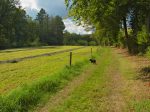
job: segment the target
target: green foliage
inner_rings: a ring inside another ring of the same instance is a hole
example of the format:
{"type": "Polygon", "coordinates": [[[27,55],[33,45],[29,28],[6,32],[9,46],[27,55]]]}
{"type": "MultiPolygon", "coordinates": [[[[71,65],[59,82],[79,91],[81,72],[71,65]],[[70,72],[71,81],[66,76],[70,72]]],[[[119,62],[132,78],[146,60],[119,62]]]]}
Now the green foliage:
{"type": "Polygon", "coordinates": [[[88,45],[88,42],[84,40],[78,40],[78,42],[77,42],[79,45],[86,46],[88,45]]]}
{"type": "Polygon", "coordinates": [[[96,46],[97,45],[95,41],[90,41],[89,44],[91,46],[96,46]]]}
{"type": "Polygon", "coordinates": [[[1,0],[0,3],[0,49],[2,49],[14,47],[25,47],[29,46],[48,45],[62,45],[63,43],[63,31],[65,28],[64,24],[61,17],[58,16],[54,17],[49,17],[49,16],[44,9],[41,9],[37,15],[37,19],[35,20],[34,20],[26,14],[26,11],[19,5],[18,0],[1,0]]]}
{"type": "Polygon", "coordinates": [[[126,43],[125,36],[122,30],[120,30],[120,32],[118,34],[118,40],[116,44],[117,47],[120,47],[125,48],[126,47],[126,43]]]}
{"type": "Polygon", "coordinates": [[[0,25],[0,48],[7,48],[8,44],[9,44],[9,42],[8,38],[5,37],[5,32],[2,25],[0,25]]]}
{"type": "Polygon", "coordinates": [[[146,29],[146,28],[145,24],[142,28],[142,30],[138,32],[137,37],[137,42],[139,45],[139,52],[145,53],[147,48],[150,44],[150,36],[146,29]]]}
{"type": "Polygon", "coordinates": [[[147,45],[145,45],[147,41],[147,34],[144,32],[150,33],[150,4],[149,6],[150,2],[149,0],[143,1],[145,0],[122,0],[124,1],[116,0],[111,0],[107,1],[101,0],[96,1],[78,0],[65,0],[67,6],[69,10],[70,16],[72,16],[79,21],[84,21],[84,23],[94,26],[96,30],[95,32],[95,36],[101,45],[111,45],[127,47],[130,53],[137,53],[142,51],[143,53],[145,50],[147,45]],[[124,31],[124,40],[122,37],[119,33],[120,33],[120,30],[124,31]],[[128,26],[130,25],[132,34],[129,35],[128,26]],[[141,31],[143,25],[147,26],[141,31]],[[143,44],[141,48],[141,46],[142,42],[143,44]],[[124,30],[121,29],[124,28],[124,30]]]}
{"type": "Polygon", "coordinates": [[[148,47],[146,51],[146,55],[149,59],[150,57],[150,47],[148,47]]]}
{"type": "Polygon", "coordinates": [[[63,22],[61,17],[58,16],[54,17],[49,17],[49,16],[44,9],[41,9],[37,15],[36,21],[37,20],[39,24],[38,27],[40,28],[38,29],[40,41],[42,44],[51,45],[62,45],[63,43],[63,31],[65,28],[65,26],[63,22]]]}
{"type": "Polygon", "coordinates": [[[146,112],[150,111],[150,100],[148,99],[144,99],[146,100],[143,100],[139,102],[133,101],[132,103],[132,107],[135,108],[135,112],[146,112]]]}
{"type": "Polygon", "coordinates": [[[88,43],[92,41],[93,43],[94,41],[95,46],[96,44],[96,39],[91,36],[93,35],[83,35],[72,33],[72,34],[68,32],[65,32],[64,35],[64,39],[63,44],[66,45],[79,45],[83,46],[81,45],[86,46],[90,44],[88,43]]]}
{"type": "Polygon", "coordinates": [[[150,39],[150,35],[148,34],[146,30],[146,26],[143,26],[141,31],[139,31],[137,36],[138,44],[142,45],[145,44],[149,43],[150,39]]]}

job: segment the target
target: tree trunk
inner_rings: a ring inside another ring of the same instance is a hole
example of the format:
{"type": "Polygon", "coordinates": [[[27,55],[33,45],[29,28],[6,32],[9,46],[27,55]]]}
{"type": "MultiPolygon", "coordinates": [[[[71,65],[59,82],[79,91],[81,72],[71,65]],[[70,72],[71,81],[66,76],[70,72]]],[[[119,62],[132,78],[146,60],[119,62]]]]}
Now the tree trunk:
{"type": "Polygon", "coordinates": [[[125,45],[127,48],[130,54],[131,52],[132,54],[131,44],[130,46],[131,43],[129,39],[127,26],[126,17],[123,17],[123,23],[125,36],[125,41],[126,39],[125,44],[127,45],[125,45]]]}
{"type": "Polygon", "coordinates": [[[125,47],[126,45],[129,51],[128,38],[128,32],[127,28],[126,17],[123,17],[123,24],[125,36],[125,41],[126,39],[125,43],[125,47]]]}
{"type": "Polygon", "coordinates": [[[128,39],[128,32],[127,28],[126,17],[123,17],[123,23],[125,34],[126,39],[128,39]]]}

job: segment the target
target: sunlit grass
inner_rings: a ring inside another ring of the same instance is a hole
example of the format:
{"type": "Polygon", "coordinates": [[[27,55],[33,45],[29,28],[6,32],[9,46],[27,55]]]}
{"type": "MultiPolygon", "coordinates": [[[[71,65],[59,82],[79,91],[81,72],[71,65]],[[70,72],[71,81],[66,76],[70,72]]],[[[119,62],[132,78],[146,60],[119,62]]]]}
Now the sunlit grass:
{"type": "Polygon", "coordinates": [[[46,47],[32,48],[16,49],[2,50],[0,50],[0,61],[4,60],[8,60],[12,59],[21,58],[29,56],[33,56],[42,54],[47,53],[54,52],[62,50],[70,49],[74,48],[78,48],[81,46],[48,46],[46,47]]]}
{"type": "Polygon", "coordinates": [[[109,49],[102,49],[101,52],[100,56],[98,60],[100,62],[102,62],[97,65],[90,77],[80,86],[76,88],[68,98],[64,100],[64,103],[63,103],[57,107],[49,111],[52,112],[106,112],[107,110],[107,106],[105,101],[108,93],[109,93],[109,88],[106,86],[107,82],[108,81],[110,76],[107,76],[109,75],[104,73],[108,70],[108,65],[109,67],[110,63],[112,64],[113,60],[111,58],[111,54],[109,49]],[[106,59],[107,57],[107,61],[106,59]]]}
{"type": "MultiPolygon", "coordinates": [[[[26,83],[23,85],[18,87],[12,91],[6,94],[3,93],[0,97],[0,111],[5,112],[12,112],[20,111],[18,112],[28,111],[33,106],[37,105],[44,96],[49,93],[49,95],[54,94],[60,89],[62,88],[74,77],[81,74],[81,73],[89,63],[88,58],[90,58],[90,48],[92,47],[86,47],[88,48],[81,49],[74,52],[73,51],[73,55],[77,55],[73,57],[73,64],[70,68],[68,65],[68,63],[69,53],[63,53],[55,56],[39,58],[32,60],[24,61],[19,64],[23,64],[28,64],[29,67],[30,66],[34,65],[33,70],[35,66],[35,69],[36,70],[43,71],[41,75],[40,74],[39,79],[33,80],[31,74],[28,74],[28,76],[23,76],[27,74],[26,73],[20,77],[15,74],[10,78],[7,79],[9,79],[14,78],[13,81],[17,80],[16,81],[17,85],[22,85],[18,83],[21,79],[23,83],[26,83]],[[40,69],[40,66],[44,65],[50,58],[51,60],[44,67],[46,68],[44,69],[40,69]],[[51,71],[46,74],[43,70],[49,69],[49,65],[51,65],[51,71]],[[41,64],[39,66],[39,67],[36,68],[37,67],[33,64],[37,63],[41,64]],[[52,65],[51,64],[53,63],[56,63],[52,65]],[[22,77],[24,77],[23,81],[22,78],[22,77]],[[86,53],[85,54],[85,55],[82,54],[86,53]],[[33,63],[30,62],[33,61],[33,63]],[[16,77],[16,80],[15,78],[13,77],[16,77]],[[43,74],[45,73],[46,75],[43,74]],[[88,53],[89,51],[89,55],[88,53]],[[57,63],[58,61],[58,65],[57,63]]],[[[97,49],[96,47],[93,47],[93,52],[94,54],[97,49]]],[[[18,66],[16,65],[20,63],[15,63],[16,67],[19,67],[19,65],[18,66]]],[[[25,67],[26,70],[27,65],[23,67],[25,67]]],[[[37,74],[38,74],[38,72],[34,73],[37,74]]],[[[5,65],[9,65],[11,64],[7,64],[5,65]]],[[[12,79],[11,81],[8,83],[11,83],[12,79]]]]}
{"type": "MultiPolygon", "coordinates": [[[[0,67],[0,92],[1,94],[6,93],[7,93],[13,89],[14,89],[17,87],[26,83],[30,83],[42,77],[49,75],[51,75],[60,71],[67,65],[69,65],[69,52],[65,52],[67,53],[64,53],[57,55],[42,57],[32,59],[23,61],[17,63],[1,64],[0,67]]],[[[91,54],[91,47],[88,47],[74,51],[73,52],[73,56],[72,63],[74,64],[81,61],[89,58],[91,54]]],[[[96,52],[96,47],[93,47],[93,52],[96,52]]],[[[20,52],[19,53],[20,55],[20,52]]]]}

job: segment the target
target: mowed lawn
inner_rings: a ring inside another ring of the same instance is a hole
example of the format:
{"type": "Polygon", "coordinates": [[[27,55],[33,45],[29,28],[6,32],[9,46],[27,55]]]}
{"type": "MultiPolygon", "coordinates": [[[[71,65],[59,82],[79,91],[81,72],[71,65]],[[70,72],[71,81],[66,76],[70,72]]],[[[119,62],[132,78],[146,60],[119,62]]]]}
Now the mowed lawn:
{"type": "MultiPolygon", "coordinates": [[[[0,94],[8,93],[15,88],[27,83],[31,83],[43,77],[48,75],[52,75],[62,70],[65,66],[69,65],[69,52],[64,52],[66,53],[56,54],[58,55],[40,57],[26,60],[16,63],[14,63],[0,64],[0,94]]],[[[15,49],[11,52],[6,53],[2,52],[0,54],[0,59],[7,59],[23,57],[29,55],[27,56],[31,56],[28,54],[35,55],[43,53],[56,51],[69,49],[73,48],[77,48],[77,46],[73,47],[69,46],[64,46],[61,48],[62,47],[56,48],[48,47],[40,49],[30,50],[32,49],[27,50],[23,50],[21,51],[17,49],[15,52],[15,49]],[[4,55],[2,57],[2,54],[6,54],[4,55]]],[[[89,59],[91,55],[91,47],[87,47],[73,51],[73,64],[79,61],[86,60],[84,59],[89,59]]],[[[95,51],[96,53],[97,47],[92,47],[93,49],[93,54],[95,51]]]]}
{"type": "Polygon", "coordinates": [[[57,52],[57,51],[70,49],[82,47],[80,46],[45,46],[43,47],[31,48],[15,49],[1,50],[0,53],[0,61],[7,60],[15,59],[17,58],[21,58],[29,56],[33,56],[42,54],[46,53],[57,52]]]}

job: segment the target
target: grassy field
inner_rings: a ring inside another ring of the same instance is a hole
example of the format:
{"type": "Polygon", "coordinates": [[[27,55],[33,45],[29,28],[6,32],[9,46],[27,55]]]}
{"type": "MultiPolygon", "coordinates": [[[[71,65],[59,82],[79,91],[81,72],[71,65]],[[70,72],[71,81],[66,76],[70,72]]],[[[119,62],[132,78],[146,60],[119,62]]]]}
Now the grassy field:
{"type": "Polygon", "coordinates": [[[7,60],[15,59],[17,58],[21,58],[29,56],[33,56],[42,54],[46,53],[55,52],[62,50],[65,50],[74,48],[78,48],[81,46],[44,46],[46,47],[31,48],[15,49],[1,50],[0,53],[0,61],[7,60]]]}
{"type": "Polygon", "coordinates": [[[147,82],[142,81],[136,78],[140,73],[136,70],[145,67],[142,62],[140,57],[135,56],[131,56],[125,51],[121,49],[112,48],[106,47],[105,48],[101,47],[93,47],[93,53],[97,60],[97,64],[90,64],[88,60],[91,55],[91,47],[87,47],[73,51],[73,66],[69,68],[69,52],[62,53],[62,54],[25,60],[21,62],[8,64],[1,64],[1,70],[0,81],[1,81],[0,88],[2,96],[0,96],[0,111],[5,112],[24,112],[28,111],[43,112],[133,112],[150,112],[150,89],[147,82]]]}
{"type": "MultiPolygon", "coordinates": [[[[0,95],[0,111],[4,112],[21,111],[26,111],[33,106],[38,104],[39,101],[47,94],[52,94],[56,92],[64,86],[66,85],[69,80],[72,80],[72,78],[80,74],[85,66],[88,65],[89,61],[88,61],[91,56],[91,47],[87,47],[85,48],[79,49],[75,51],[73,51],[73,63],[71,67],[69,67],[69,53],[67,52],[62,53],[62,54],[44,57],[36,58],[29,60],[23,61],[18,63],[10,64],[1,64],[4,68],[0,70],[2,70],[9,67],[10,69],[8,70],[13,71],[11,67],[16,67],[18,71],[7,75],[7,78],[4,74],[0,76],[3,78],[1,87],[7,88],[1,93],[2,97],[0,95]],[[7,83],[10,88],[10,83],[11,84],[13,85],[10,89],[7,87],[7,83]],[[33,77],[34,73],[37,76],[33,77]],[[16,74],[19,71],[20,69],[20,73],[16,74]],[[12,92],[12,90],[14,86],[14,90],[12,92]],[[12,75],[9,78],[8,76],[12,75]],[[27,71],[32,70],[29,72],[27,71]]],[[[93,54],[95,54],[97,50],[97,47],[93,47],[93,54]]],[[[5,73],[7,72],[3,72],[1,73],[5,73]]]]}
{"type": "MultiPolygon", "coordinates": [[[[0,92],[1,94],[6,93],[7,93],[13,89],[14,89],[17,87],[26,83],[30,83],[44,76],[51,75],[60,71],[67,65],[69,65],[69,53],[67,52],[66,54],[66,52],[58,55],[57,55],[42,57],[26,60],[18,63],[14,63],[0,64],[0,92]]],[[[90,57],[91,47],[88,47],[74,51],[73,52],[73,64],[74,64],[90,57]]],[[[24,55],[24,52],[31,52],[29,51],[25,50],[27,51],[19,51],[18,50],[18,55],[16,50],[15,52],[15,56],[24,55]]],[[[49,50],[56,51],[56,49],[58,50],[74,48],[69,46],[70,47],[66,47],[50,49],[49,50]]],[[[40,49],[33,51],[32,52],[33,52],[37,54],[39,50],[40,49]]],[[[97,51],[96,50],[96,47],[93,47],[93,52],[97,51]]],[[[9,52],[7,57],[11,57],[9,52]]],[[[42,53],[43,51],[45,49],[42,49],[42,53]]],[[[48,51],[47,47],[45,50],[47,50],[48,51]]]]}
{"type": "MultiPolygon", "coordinates": [[[[149,87],[145,87],[145,81],[144,83],[139,80],[135,80],[135,78],[138,74],[135,68],[138,65],[134,61],[136,57],[132,58],[129,56],[124,56],[124,51],[123,51],[119,53],[109,48],[105,48],[101,49],[101,54],[99,59],[98,60],[99,64],[95,67],[89,78],[83,81],[80,86],[74,88],[74,89],[61,103],[57,103],[53,102],[55,105],[51,106],[53,107],[47,105],[46,108],[42,110],[48,110],[44,112],[133,112],[149,112],[150,110],[150,103],[149,96],[150,90],[149,92],[149,87]]],[[[69,88],[73,88],[75,86],[73,86],[69,88]]],[[[139,58],[138,60],[135,60],[138,62],[139,58]]],[[[43,111],[38,111],[41,112],[43,111]]]]}
{"type": "Polygon", "coordinates": [[[106,102],[108,94],[109,94],[110,90],[108,86],[108,82],[110,81],[110,76],[106,73],[109,71],[109,67],[114,63],[114,60],[112,60],[112,54],[110,49],[103,49],[99,59],[99,65],[97,66],[96,67],[89,78],[79,87],[75,88],[75,89],[69,97],[64,101],[62,105],[58,106],[57,107],[50,110],[49,112],[106,112],[108,107],[107,102],[106,102]],[[107,58],[107,60],[104,59],[107,58]]]}

